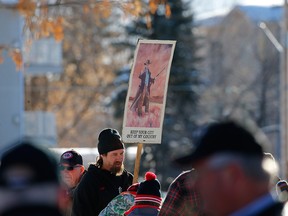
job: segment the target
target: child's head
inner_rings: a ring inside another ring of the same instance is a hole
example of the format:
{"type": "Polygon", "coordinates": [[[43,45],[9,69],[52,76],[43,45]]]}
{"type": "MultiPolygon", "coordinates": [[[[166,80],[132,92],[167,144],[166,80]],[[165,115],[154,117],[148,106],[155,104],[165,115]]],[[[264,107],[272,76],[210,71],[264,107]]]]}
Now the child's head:
{"type": "Polygon", "coordinates": [[[136,203],[146,205],[144,204],[151,205],[160,206],[161,204],[162,199],[161,196],[161,190],[160,192],[161,187],[160,183],[157,179],[157,176],[153,173],[151,172],[147,172],[145,175],[145,181],[141,182],[139,185],[135,199],[136,203]]]}

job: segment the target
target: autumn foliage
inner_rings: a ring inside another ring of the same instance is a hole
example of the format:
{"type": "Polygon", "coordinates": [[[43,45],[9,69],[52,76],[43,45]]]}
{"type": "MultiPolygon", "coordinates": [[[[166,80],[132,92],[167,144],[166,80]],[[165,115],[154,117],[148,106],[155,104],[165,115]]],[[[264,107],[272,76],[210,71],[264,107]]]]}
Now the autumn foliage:
{"type": "MultiPolygon", "coordinates": [[[[53,112],[57,121],[57,141],[59,146],[64,147],[94,147],[97,142],[97,131],[113,122],[113,127],[120,125],[120,121],[111,119],[111,108],[105,108],[106,98],[114,89],[115,71],[127,64],[127,48],[115,46],[112,42],[127,35],[123,31],[123,25],[120,32],[115,31],[114,27],[120,27],[122,20],[140,19],[146,21],[148,29],[151,21],[150,15],[154,14],[157,7],[165,8],[166,1],[160,1],[128,0],[76,0],[55,0],[53,4],[47,0],[20,0],[17,5],[7,7],[12,10],[18,11],[25,21],[23,29],[25,36],[25,53],[36,40],[49,37],[62,43],[63,64],[62,73],[50,76],[46,75],[25,76],[25,111],[46,111],[53,112]]],[[[21,49],[0,44],[0,62],[3,61],[2,55],[8,53],[15,63],[17,70],[22,71],[23,67],[21,49]]],[[[4,6],[0,2],[0,8],[4,6]]],[[[158,115],[155,109],[155,116],[158,115]]]]}
{"type": "Polygon", "coordinates": [[[16,66],[16,70],[19,71],[23,68],[21,68],[23,65],[23,60],[21,52],[19,49],[13,49],[9,54],[12,58],[12,59],[14,62],[16,66]]]}
{"type": "MultiPolygon", "coordinates": [[[[83,14],[95,16],[95,25],[100,24],[99,20],[108,18],[113,13],[113,9],[117,8],[122,10],[124,16],[142,17],[146,18],[147,27],[151,28],[151,19],[150,15],[155,13],[159,5],[163,5],[165,9],[167,18],[170,17],[171,13],[170,7],[166,0],[149,0],[148,5],[146,1],[140,0],[115,1],[111,0],[101,0],[73,1],[69,0],[59,1],[58,0],[53,3],[47,0],[19,0],[17,4],[7,7],[7,8],[19,11],[19,12],[25,19],[24,33],[29,36],[28,40],[33,41],[45,37],[53,37],[57,41],[62,41],[64,37],[64,28],[72,24],[67,23],[65,19],[66,15],[62,13],[68,7],[82,7],[83,14]]],[[[21,51],[18,49],[9,53],[15,63],[18,70],[21,68],[22,63],[21,51]]],[[[1,54],[2,49],[0,49],[0,63],[4,62],[1,54]]],[[[3,2],[0,7],[6,7],[3,2]]]]}

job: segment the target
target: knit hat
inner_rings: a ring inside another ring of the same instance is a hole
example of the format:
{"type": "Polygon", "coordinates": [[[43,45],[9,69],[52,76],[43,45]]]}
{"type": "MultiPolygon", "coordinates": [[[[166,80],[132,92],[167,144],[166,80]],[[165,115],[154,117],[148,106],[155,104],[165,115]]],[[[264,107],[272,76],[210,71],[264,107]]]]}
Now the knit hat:
{"type": "Polygon", "coordinates": [[[156,203],[160,205],[162,200],[160,191],[161,187],[160,183],[156,178],[158,177],[152,172],[146,172],[145,177],[145,181],[141,182],[138,188],[135,200],[137,202],[147,201],[156,203]]]}
{"type": "Polygon", "coordinates": [[[263,157],[263,151],[261,146],[255,139],[251,133],[244,128],[232,121],[226,121],[228,122],[214,123],[205,128],[202,132],[195,147],[190,154],[181,158],[175,160],[176,163],[181,164],[190,164],[216,153],[235,153],[247,155],[263,157]]]}
{"type": "Polygon", "coordinates": [[[16,189],[25,188],[35,184],[52,183],[59,184],[59,178],[57,170],[57,162],[55,157],[48,150],[40,148],[41,143],[37,143],[38,145],[31,140],[21,140],[14,144],[12,148],[3,153],[1,158],[0,175],[0,187],[5,187],[11,189],[16,189]]]}
{"type": "Polygon", "coordinates": [[[72,150],[67,151],[62,154],[60,158],[60,164],[61,164],[65,163],[71,165],[69,166],[74,166],[78,164],[83,165],[83,161],[82,157],[79,153],[72,149],[72,150]]]}
{"type": "Polygon", "coordinates": [[[98,151],[100,155],[105,154],[111,151],[122,149],[124,149],[124,145],[121,139],[121,137],[119,133],[116,129],[108,128],[106,128],[100,132],[98,139],[98,151]]]}

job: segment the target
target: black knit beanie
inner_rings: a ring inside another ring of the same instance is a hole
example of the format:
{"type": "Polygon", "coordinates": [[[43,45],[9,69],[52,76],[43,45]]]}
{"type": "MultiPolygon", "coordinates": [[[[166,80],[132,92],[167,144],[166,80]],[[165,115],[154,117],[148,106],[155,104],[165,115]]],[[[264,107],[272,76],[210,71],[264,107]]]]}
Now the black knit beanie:
{"type": "Polygon", "coordinates": [[[98,139],[98,151],[100,155],[103,154],[105,154],[111,151],[122,149],[124,149],[124,145],[121,139],[121,137],[119,133],[116,129],[108,128],[106,128],[100,132],[98,139]]]}

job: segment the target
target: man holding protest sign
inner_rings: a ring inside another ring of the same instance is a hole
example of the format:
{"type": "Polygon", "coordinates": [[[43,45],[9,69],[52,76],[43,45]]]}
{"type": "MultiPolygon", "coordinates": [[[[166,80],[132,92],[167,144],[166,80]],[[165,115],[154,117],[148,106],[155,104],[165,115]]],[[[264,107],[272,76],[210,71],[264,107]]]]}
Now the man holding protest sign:
{"type": "Polygon", "coordinates": [[[107,205],[111,200],[122,192],[127,190],[127,189],[132,183],[133,179],[133,175],[125,170],[123,162],[124,162],[125,149],[120,135],[118,131],[112,128],[108,128],[101,131],[98,138],[98,147],[99,157],[95,164],[90,165],[87,172],[83,177],[80,183],[74,193],[74,197],[72,215],[77,216],[94,216],[99,214],[107,205]]]}

